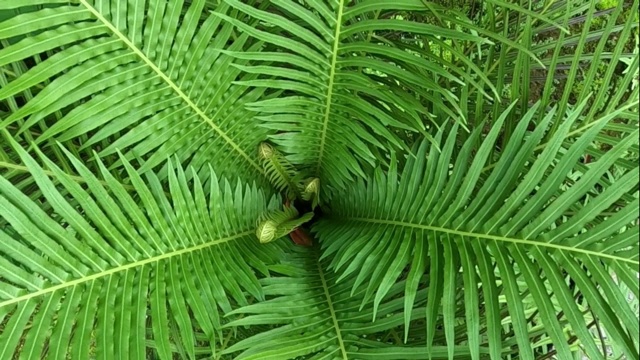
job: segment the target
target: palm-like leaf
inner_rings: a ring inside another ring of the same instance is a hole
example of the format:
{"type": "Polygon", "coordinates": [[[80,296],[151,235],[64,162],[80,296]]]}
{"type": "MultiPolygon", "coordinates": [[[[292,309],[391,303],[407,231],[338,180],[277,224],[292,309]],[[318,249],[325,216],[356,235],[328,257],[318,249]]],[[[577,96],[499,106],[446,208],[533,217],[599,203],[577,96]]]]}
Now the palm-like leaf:
{"type": "Polygon", "coordinates": [[[415,292],[428,262],[430,282],[426,315],[429,347],[432,341],[441,304],[447,342],[453,355],[458,337],[455,327],[458,280],[464,283],[464,308],[467,326],[465,340],[471,347],[473,358],[478,360],[480,344],[488,342],[493,360],[501,358],[502,341],[515,337],[521,358],[533,359],[530,319],[524,313],[523,298],[532,298],[544,328],[561,359],[572,357],[563,330],[569,326],[592,359],[601,356],[592,335],[587,331],[585,316],[572,298],[576,290],[606,330],[609,337],[630,358],[638,358],[638,320],[612,277],[613,273],[638,295],[638,203],[637,194],[626,202],[623,197],[638,190],[638,165],[620,175],[619,180],[583,205],[572,216],[564,215],[576,202],[589,194],[605,172],[631,147],[638,144],[638,129],[627,136],[593,163],[571,187],[562,191],[560,186],[594,139],[616,112],[598,120],[568,147],[563,148],[565,137],[584,108],[584,104],[568,116],[535,160],[529,161],[552,120],[560,121],[554,112],[549,112],[533,132],[526,133],[527,125],[535,115],[536,106],[524,116],[490,173],[482,174],[508,112],[503,113],[484,140],[480,141],[478,130],[473,133],[457,154],[453,152],[459,132],[456,126],[448,132],[440,131],[441,153],[426,143],[421,144],[400,175],[394,162],[387,174],[379,170],[366,183],[361,181],[353,190],[334,198],[330,217],[320,221],[314,228],[322,241],[325,256],[334,254],[332,265],[343,277],[358,274],[354,289],[364,283],[368,284],[363,303],[374,299],[374,313],[398,277],[406,276],[406,325],[413,316],[413,301],[421,301],[415,292]],[[501,329],[500,296],[505,296],[512,334],[501,329]],[[597,217],[615,204],[615,214],[597,217]],[[518,280],[526,283],[526,291],[518,286],[518,280]],[[575,285],[564,283],[567,275],[575,285]],[[487,331],[480,336],[481,325],[487,331]]]}
{"type": "MultiPolygon", "coordinates": [[[[145,181],[125,159],[123,163],[131,179],[133,193],[115,180],[100,162],[104,182],[100,181],[77,159],[70,157],[70,162],[84,178],[86,189],[45,157],[41,157],[65,193],[61,192],[36,161],[16,145],[19,154],[52,209],[46,211],[4,178],[0,176],[0,215],[5,222],[0,233],[0,319],[4,318],[0,339],[0,358],[12,358],[14,353],[22,358],[87,358],[90,351],[100,358],[144,358],[149,337],[160,358],[171,359],[171,343],[179,344],[191,357],[197,344],[193,336],[195,330],[204,332],[206,339],[197,342],[213,351],[221,326],[218,308],[228,313],[235,304],[247,304],[246,296],[262,299],[264,295],[255,273],[267,274],[267,266],[280,256],[279,245],[260,245],[254,237],[256,221],[266,209],[267,197],[255,187],[237,185],[235,189],[211,172],[209,186],[204,186],[196,174],[189,183],[182,169],[168,171],[169,191],[166,195],[156,175],[149,172],[145,181]],[[148,336],[145,331],[149,322],[153,334],[148,336]],[[177,335],[168,335],[171,327],[177,328],[177,335]]],[[[278,205],[280,200],[273,198],[270,205],[278,205]]]]}
{"type": "MultiPolygon", "coordinates": [[[[287,0],[272,1],[274,8],[264,11],[235,0],[227,0],[228,4],[265,25],[261,29],[224,14],[218,15],[248,34],[265,43],[265,50],[258,52],[232,52],[235,58],[252,61],[250,66],[236,65],[245,72],[259,75],[258,79],[240,82],[257,89],[267,88],[281,95],[276,99],[264,100],[251,104],[250,108],[261,113],[259,117],[267,128],[276,130],[277,134],[271,136],[294,164],[305,167],[312,176],[319,177],[322,186],[344,187],[346,182],[355,175],[364,175],[365,164],[374,165],[377,152],[390,146],[397,148],[406,147],[401,131],[418,132],[428,136],[424,124],[433,114],[416,99],[427,99],[434,103],[438,114],[448,114],[461,122],[465,121],[458,104],[459,100],[447,89],[437,85],[437,79],[443,78],[463,84],[459,77],[476,83],[466,72],[453,66],[451,72],[408,51],[400,45],[374,39],[377,31],[400,31],[418,34],[434,39],[444,37],[465,41],[482,42],[486,40],[473,35],[427,24],[396,19],[376,19],[372,15],[391,7],[389,2],[371,1],[351,4],[345,1],[312,1],[303,5],[287,0]]],[[[425,8],[421,1],[403,1],[391,6],[416,10],[425,8]]]]}
{"type": "MultiPolygon", "coordinates": [[[[273,296],[270,300],[240,308],[228,315],[244,315],[239,319],[231,321],[228,326],[278,325],[278,327],[243,340],[226,349],[225,354],[241,351],[235,359],[291,359],[301,357],[312,359],[425,359],[425,347],[403,347],[385,341],[381,333],[399,327],[403,322],[402,309],[404,305],[402,294],[404,282],[397,283],[389,290],[389,299],[380,304],[377,314],[371,303],[361,308],[366,286],[351,290],[356,278],[353,274],[336,285],[337,274],[326,270],[330,260],[321,260],[318,249],[302,250],[293,249],[284,263],[270,268],[283,276],[261,279],[266,295],[273,296]],[[372,324],[371,317],[376,317],[377,321],[372,324]]],[[[432,359],[447,359],[446,347],[439,346],[431,350],[432,359]]],[[[457,350],[462,359],[470,355],[468,346],[457,346],[457,350]]],[[[422,298],[426,297],[426,291],[422,288],[417,294],[422,298]]],[[[414,337],[424,332],[417,328],[414,337]]],[[[417,305],[425,305],[423,300],[417,305]]],[[[421,316],[416,313],[413,318],[421,316]]]]}
{"type": "MultiPolygon", "coordinates": [[[[204,175],[208,175],[207,163],[212,164],[223,175],[242,176],[246,181],[263,172],[254,155],[258,143],[266,138],[266,130],[257,126],[243,104],[257,100],[262,94],[261,90],[251,90],[232,84],[241,72],[230,65],[230,58],[220,53],[222,49],[239,50],[246,46],[247,36],[235,36],[232,27],[221,22],[218,17],[211,15],[201,18],[206,1],[198,0],[186,5],[181,1],[135,1],[49,0],[24,2],[11,0],[1,2],[0,9],[20,8],[27,5],[49,5],[42,9],[29,11],[5,21],[0,27],[0,38],[14,42],[0,51],[0,66],[24,61],[50,50],[55,50],[54,54],[0,89],[0,99],[22,96],[21,92],[43,82],[47,84],[33,98],[2,121],[0,128],[19,127],[15,133],[25,133],[41,122],[51,123],[35,140],[38,145],[50,139],[80,142],[80,149],[92,148],[103,158],[122,150],[127,160],[144,159],[143,172],[162,164],[170,156],[176,156],[182,163],[189,164],[204,175]],[[71,105],[75,107],[52,123],[50,119],[58,111],[71,105]]],[[[116,158],[111,167],[121,167],[123,163],[116,158]]],[[[224,6],[217,11],[226,11],[224,6]]]]}

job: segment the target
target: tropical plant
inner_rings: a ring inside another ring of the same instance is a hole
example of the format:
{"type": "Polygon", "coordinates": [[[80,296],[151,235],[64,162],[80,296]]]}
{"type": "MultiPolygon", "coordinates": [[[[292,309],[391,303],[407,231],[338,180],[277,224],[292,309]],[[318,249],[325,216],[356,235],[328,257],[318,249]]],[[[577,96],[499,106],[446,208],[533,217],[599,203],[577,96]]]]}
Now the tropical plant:
{"type": "Polygon", "coordinates": [[[637,1],[620,1],[610,10],[588,0],[511,1],[333,0],[0,0],[0,359],[536,359],[639,359],[639,221],[638,36],[637,1]]]}

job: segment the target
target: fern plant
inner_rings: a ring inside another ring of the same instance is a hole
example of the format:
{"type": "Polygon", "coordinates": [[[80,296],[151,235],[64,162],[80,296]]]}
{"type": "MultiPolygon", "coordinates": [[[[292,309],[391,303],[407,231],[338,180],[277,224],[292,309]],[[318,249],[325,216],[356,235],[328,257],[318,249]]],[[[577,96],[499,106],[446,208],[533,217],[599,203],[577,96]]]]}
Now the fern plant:
{"type": "Polygon", "coordinates": [[[411,0],[248,0],[0,0],[0,359],[574,359],[639,359],[639,168],[637,16],[637,0],[604,10],[590,0],[456,2],[411,0]]]}

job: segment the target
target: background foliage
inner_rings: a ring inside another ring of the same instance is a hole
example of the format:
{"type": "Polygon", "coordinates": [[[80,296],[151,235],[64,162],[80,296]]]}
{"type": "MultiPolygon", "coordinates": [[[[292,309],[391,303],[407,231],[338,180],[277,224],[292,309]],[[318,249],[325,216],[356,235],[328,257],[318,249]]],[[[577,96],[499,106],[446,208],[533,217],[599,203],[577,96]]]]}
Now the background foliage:
{"type": "Polygon", "coordinates": [[[549,0],[545,1],[298,0],[0,0],[0,359],[447,359],[639,359],[638,135],[638,1],[549,0]],[[314,247],[296,246],[286,237],[263,244],[255,236],[260,220],[284,218],[282,235],[313,216],[299,199],[294,205],[304,211],[282,209],[284,200],[302,192],[296,185],[313,178],[315,216],[303,227],[313,234],[314,247]],[[268,159],[257,152],[267,141],[279,155],[268,159]]]}

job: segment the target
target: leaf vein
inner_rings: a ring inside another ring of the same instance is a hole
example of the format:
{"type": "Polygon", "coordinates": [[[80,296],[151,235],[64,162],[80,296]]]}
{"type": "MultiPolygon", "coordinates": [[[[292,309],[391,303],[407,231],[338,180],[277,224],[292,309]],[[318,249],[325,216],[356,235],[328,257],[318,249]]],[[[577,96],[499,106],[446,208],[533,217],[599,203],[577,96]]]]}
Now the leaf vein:
{"type": "Polygon", "coordinates": [[[344,219],[355,221],[378,224],[406,227],[427,230],[466,237],[498,241],[514,244],[527,245],[571,252],[595,256],[601,258],[606,258],[615,261],[624,262],[636,265],[640,265],[640,261],[621,257],[611,254],[559,244],[542,242],[526,239],[521,239],[496,235],[469,232],[428,225],[417,224],[413,223],[399,221],[364,218],[356,218],[353,217],[344,219]]]}
{"type": "Polygon", "coordinates": [[[13,304],[25,301],[39,296],[84,283],[100,278],[127,270],[132,268],[139,267],[152,263],[182,255],[188,253],[208,248],[215,245],[219,245],[252,234],[254,231],[247,231],[229,237],[217,239],[206,243],[166,253],[153,257],[112,268],[104,271],[56,285],[34,292],[0,302],[0,308],[13,304]]]}
{"type": "Polygon", "coordinates": [[[342,21],[344,4],[344,0],[340,0],[336,22],[336,29],[334,35],[334,40],[332,52],[332,56],[326,101],[325,108],[324,119],[322,127],[318,161],[316,171],[316,175],[319,176],[325,147],[327,130],[331,109],[332,100],[335,81],[337,61],[337,56],[339,48],[340,36],[342,21]]]}

